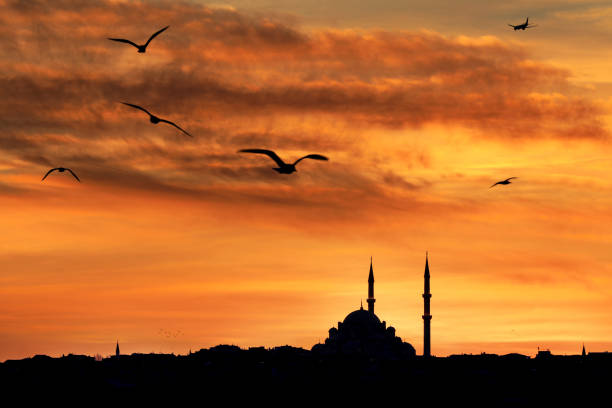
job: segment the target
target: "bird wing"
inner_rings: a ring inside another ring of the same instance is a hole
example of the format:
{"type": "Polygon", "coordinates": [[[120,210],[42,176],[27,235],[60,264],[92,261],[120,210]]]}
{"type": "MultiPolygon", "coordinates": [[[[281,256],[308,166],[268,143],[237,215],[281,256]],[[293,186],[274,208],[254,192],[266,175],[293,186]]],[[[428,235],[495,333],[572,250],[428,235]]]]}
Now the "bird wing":
{"type": "Polygon", "coordinates": [[[147,110],[146,109],[134,104],[127,103],[123,102],[120,102],[123,104],[145,112],[146,113],[152,116],[152,114],[147,110]]]}
{"type": "Polygon", "coordinates": [[[489,187],[491,188],[495,186],[496,185],[500,184],[500,182],[496,182],[496,183],[489,187]]]}
{"type": "Polygon", "coordinates": [[[509,26],[514,28],[515,27],[517,26],[510,24],[508,24],[509,26]]]}
{"type": "Polygon", "coordinates": [[[112,38],[108,38],[108,40],[110,40],[125,43],[129,44],[137,48],[139,48],[139,46],[133,42],[129,40],[125,39],[112,38]]]}
{"type": "Polygon", "coordinates": [[[170,121],[163,119],[159,118],[160,122],[164,122],[169,124],[175,127],[187,135],[191,137],[193,137],[191,134],[186,131],[176,124],[170,121]]]}
{"type": "Polygon", "coordinates": [[[166,26],[158,31],[152,35],[151,36],[148,40],[144,45],[144,47],[147,47],[148,45],[152,40],[154,38],[162,32],[166,30],[170,26],[166,26]]]}
{"type": "Polygon", "coordinates": [[[508,180],[519,178],[517,177],[511,177],[505,180],[506,181],[510,181],[508,180]]]}
{"type": "Polygon", "coordinates": [[[68,170],[80,183],[80,179],[79,178],[71,169],[67,168],[65,169],[68,170]]]}
{"type": "Polygon", "coordinates": [[[294,166],[298,164],[301,160],[306,159],[311,159],[328,161],[329,160],[327,157],[317,154],[310,154],[300,158],[293,163],[294,166]]]}
{"type": "Polygon", "coordinates": [[[50,170],[49,170],[42,179],[41,181],[45,181],[44,180],[49,174],[55,170],[59,170],[59,168],[54,168],[50,170]]]}
{"type": "Polygon", "coordinates": [[[251,153],[264,154],[268,156],[273,160],[280,166],[286,166],[286,162],[285,164],[282,159],[274,152],[270,150],[262,149],[241,149],[243,150],[239,150],[239,152],[247,153],[251,153]]]}

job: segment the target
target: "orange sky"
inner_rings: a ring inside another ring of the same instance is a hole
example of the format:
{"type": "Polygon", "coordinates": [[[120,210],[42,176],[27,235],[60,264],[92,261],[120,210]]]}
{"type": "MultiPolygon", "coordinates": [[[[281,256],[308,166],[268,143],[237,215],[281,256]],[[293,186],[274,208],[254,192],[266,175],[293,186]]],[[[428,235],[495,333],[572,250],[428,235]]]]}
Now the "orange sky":
{"type": "Polygon", "coordinates": [[[358,9],[341,0],[326,8],[314,1],[239,1],[232,3],[97,1],[21,2],[0,0],[0,90],[0,227],[0,361],[40,354],[111,354],[118,338],[123,352],[185,352],[222,343],[250,346],[294,345],[309,348],[365,299],[370,254],[374,258],[376,313],[422,353],[422,289],[425,251],[429,251],[432,280],[432,352],[437,355],[489,352],[534,354],[539,346],[560,354],[579,352],[583,341],[590,351],[612,350],[612,297],[610,119],[612,90],[605,45],[612,35],[612,8],[596,1],[544,1],[534,10],[525,2],[502,6],[475,0],[441,14],[442,2],[383,1],[378,9],[368,0],[358,9]],[[326,154],[330,162],[302,161],[293,176],[277,175],[267,157],[236,154],[241,148],[270,148],[289,161],[308,153],[326,154]],[[195,136],[192,140],[167,125],[152,126],[142,113],[121,105],[121,101],[139,104],[176,122],[195,136]],[[105,40],[119,36],[141,42],[165,24],[171,27],[152,42],[144,56],[129,46],[105,40]],[[513,32],[505,23],[519,23],[528,14],[540,26],[528,32],[513,32]],[[56,172],[41,184],[43,173],[58,165],[73,168],[83,183],[56,172]],[[515,176],[513,185],[488,189],[493,182],[515,176]]]}

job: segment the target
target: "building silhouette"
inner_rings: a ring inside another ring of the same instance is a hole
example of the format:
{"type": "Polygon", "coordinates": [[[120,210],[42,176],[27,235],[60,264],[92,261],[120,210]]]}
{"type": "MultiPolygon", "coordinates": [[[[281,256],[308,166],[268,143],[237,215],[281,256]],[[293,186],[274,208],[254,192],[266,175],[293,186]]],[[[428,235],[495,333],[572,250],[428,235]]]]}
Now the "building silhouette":
{"type": "Polygon", "coordinates": [[[376,300],[375,301],[374,294],[374,279],[372,261],[372,256],[371,258],[370,269],[369,273],[368,282],[368,297],[367,301],[368,305],[368,312],[374,314],[374,304],[376,300]]]}
{"type": "Polygon", "coordinates": [[[118,342],[118,341],[117,339],[116,347],[115,356],[118,357],[120,356],[120,350],[118,342]]]}
{"type": "Polygon", "coordinates": [[[430,312],[430,301],[431,297],[430,288],[430,275],[428,261],[428,255],[426,252],[426,259],[424,279],[424,291],[423,295],[424,303],[424,313],[422,317],[424,324],[424,334],[423,357],[431,357],[431,322],[432,316],[430,312]]]}
{"type": "Polygon", "coordinates": [[[381,321],[374,312],[374,273],[371,259],[368,281],[368,310],[363,310],[363,305],[358,309],[348,314],[342,322],[338,322],[338,327],[332,327],[329,331],[329,336],[323,344],[319,343],[312,347],[313,352],[326,355],[337,354],[364,354],[370,356],[395,359],[400,358],[411,358],[416,355],[414,347],[395,335],[395,328],[387,325],[385,321],[381,321]]]}

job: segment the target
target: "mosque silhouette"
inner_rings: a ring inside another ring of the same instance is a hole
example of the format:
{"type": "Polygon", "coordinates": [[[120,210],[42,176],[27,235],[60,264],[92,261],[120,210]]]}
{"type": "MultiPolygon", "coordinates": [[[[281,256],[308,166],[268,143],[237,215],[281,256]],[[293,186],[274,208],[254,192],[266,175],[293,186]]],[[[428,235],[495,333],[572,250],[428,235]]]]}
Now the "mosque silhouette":
{"type": "MultiPolygon", "coordinates": [[[[413,346],[396,335],[394,326],[387,326],[386,321],[381,321],[375,313],[374,278],[373,266],[371,258],[368,280],[368,296],[367,300],[368,310],[363,309],[363,303],[360,308],[348,314],[342,322],[338,322],[338,327],[329,328],[329,336],[324,343],[315,344],[312,348],[312,352],[323,355],[344,354],[363,354],[380,358],[403,359],[416,357],[416,352],[413,346]]],[[[430,340],[430,323],[432,317],[430,313],[430,277],[428,261],[428,256],[426,255],[424,282],[424,312],[423,316],[424,324],[424,343],[423,356],[428,358],[431,354],[430,340]]]]}

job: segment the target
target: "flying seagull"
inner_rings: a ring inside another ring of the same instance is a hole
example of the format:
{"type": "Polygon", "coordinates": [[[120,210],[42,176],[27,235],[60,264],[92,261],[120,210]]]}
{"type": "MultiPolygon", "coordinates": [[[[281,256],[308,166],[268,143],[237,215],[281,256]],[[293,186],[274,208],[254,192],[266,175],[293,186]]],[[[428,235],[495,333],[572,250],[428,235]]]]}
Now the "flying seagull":
{"type": "Polygon", "coordinates": [[[173,122],[160,118],[152,114],[147,110],[137,105],[124,102],[120,102],[125,105],[138,109],[146,113],[150,116],[150,122],[154,124],[159,124],[157,123],[162,122],[167,123],[175,127],[187,135],[191,137],[193,137],[192,135],[173,122]]]}
{"type": "Polygon", "coordinates": [[[301,160],[306,159],[310,159],[321,160],[325,161],[330,160],[326,157],[318,154],[310,154],[300,158],[292,164],[285,163],[276,153],[270,150],[260,149],[243,149],[238,152],[247,153],[251,153],[264,154],[268,156],[278,164],[279,168],[272,168],[276,171],[281,174],[290,174],[297,171],[296,166],[301,160]]]}
{"type": "Polygon", "coordinates": [[[44,181],[47,176],[51,173],[56,170],[60,172],[60,173],[66,171],[70,172],[77,180],[78,181],[80,182],[80,180],[78,176],[70,169],[69,168],[57,167],[59,168],[54,168],[48,171],[42,179],[41,181],[44,181]]]}
{"type": "Polygon", "coordinates": [[[490,188],[494,187],[494,186],[499,184],[500,185],[507,185],[512,183],[508,180],[515,179],[518,177],[511,177],[507,179],[502,181],[497,182],[490,187],[490,188]]]}
{"type": "Polygon", "coordinates": [[[109,40],[126,43],[131,45],[137,48],[139,53],[145,53],[146,49],[149,44],[153,39],[154,38],[162,32],[166,30],[170,26],[166,26],[158,31],[152,35],[144,45],[138,45],[131,41],[126,39],[112,38],[108,38],[109,40]]]}

